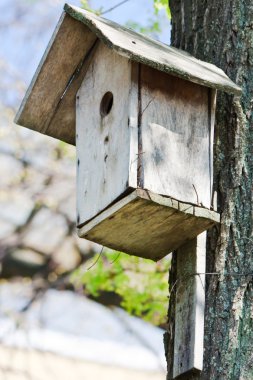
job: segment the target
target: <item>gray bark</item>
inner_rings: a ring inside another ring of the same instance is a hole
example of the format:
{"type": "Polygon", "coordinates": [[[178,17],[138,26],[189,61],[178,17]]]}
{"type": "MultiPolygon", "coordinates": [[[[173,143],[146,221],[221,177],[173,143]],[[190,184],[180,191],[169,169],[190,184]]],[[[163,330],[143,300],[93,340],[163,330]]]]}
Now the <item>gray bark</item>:
{"type": "MultiPolygon", "coordinates": [[[[184,377],[187,379],[230,380],[253,380],[253,278],[242,274],[253,273],[253,233],[252,229],[253,203],[253,158],[252,153],[253,145],[253,0],[170,0],[172,16],[172,45],[185,50],[199,58],[215,64],[223,69],[232,80],[243,88],[242,98],[238,98],[219,93],[217,106],[215,131],[214,186],[218,194],[218,205],[222,220],[221,227],[209,232],[207,251],[207,272],[231,273],[231,276],[207,276],[205,322],[205,338],[204,369],[201,374],[184,377]]],[[[168,364],[168,379],[172,379],[173,331],[174,327],[173,314],[175,300],[172,293],[168,315],[169,328],[165,338],[165,345],[168,364]]],[[[174,254],[170,280],[170,286],[176,278],[176,255],[174,254]]]]}

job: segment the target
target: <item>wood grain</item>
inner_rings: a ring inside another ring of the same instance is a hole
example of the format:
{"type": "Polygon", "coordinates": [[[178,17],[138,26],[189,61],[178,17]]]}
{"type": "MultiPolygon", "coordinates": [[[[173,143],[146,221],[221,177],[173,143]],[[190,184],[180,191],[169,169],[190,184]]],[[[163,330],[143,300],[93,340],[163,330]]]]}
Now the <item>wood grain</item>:
{"type": "Polygon", "coordinates": [[[169,196],[185,202],[211,207],[212,190],[212,173],[213,159],[212,152],[213,134],[210,129],[209,100],[209,89],[163,73],[146,66],[142,66],[141,78],[142,121],[141,125],[143,154],[142,159],[143,187],[156,193],[169,196]]]}
{"type": "Polygon", "coordinates": [[[138,94],[139,92],[138,87],[139,69],[139,65],[133,61],[131,64],[131,84],[129,100],[129,118],[130,140],[130,144],[129,177],[129,186],[134,187],[132,188],[137,188],[137,174],[139,158],[138,153],[138,94]]]}
{"type": "Polygon", "coordinates": [[[137,189],[98,215],[82,227],[77,230],[79,236],[98,243],[110,248],[122,251],[127,253],[157,261],[172,251],[179,247],[216,223],[220,221],[220,216],[215,212],[202,208],[202,215],[197,217],[195,215],[200,207],[194,206],[189,204],[188,206],[168,197],[164,197],[141,189],[137,189]]]}
{"type": "Polygon", "coordinates": [[[76,144],[76,96],[79,89],[84,78],[98,46],[100,41],[97,38],[81,62],[75,74],[72,78],[71,84],[69,86],[66,93],[60,100],[47,128],[46,133],[48,135],[59,139],[74,145],[76,144]]]}
{"type": "Polygon", "coordinates": [[[223,71],[214,65],[199,60],[184,51],[174,48],[122,26],[114,22],[97,16],[89,12],[69,4],[65,4],[64,8],[66,12],[76,19],[88,26],[108,47],[114,50],[119,54],[129,58],[135,61],[152,67],[160,71],[163,71],[192,82],[201,84],[208,87],[220,89],[231,93],[240,94],[241,90],[239,86],[232,82],[223,71]]]}
{"type": "Polygon", "coordinates": [[[77,90],[81,83],[86,70],[82,70],[83,63],[85,59],[96,40],[96,36],[85,26],[67,14],[63,13],[45,52],[25,96],[15,119],[16,123],[37,131],[51,136],[75,145],[75,97],[77,90]],[[74,92],[70,90],[74,84],[74,92]]]}
{"type": "MultiPolygon", "coordinates": [[[[129,181],[129,172],[135,172],[136,178],[136,165],[134,161],[137,157],[137,145],[134,149],[137,129],[133,120],[136,116],[138,103],[130,101],[135,92],[131,87],[132,68],[129,60],[120,56],[107,48],[101,42],[88,69],[84,80],[77,94],[77,113],[76,118],[77,137],[76,141],[78,165],[77,170],[77,200],[78,224],[82,224],[95,216],[128,190],[131,185],[129,181]],[[100,112],[102,97],[109,92],[113,95],[113,103],[110,112],[106,115],[102,116],[100,112]],[[134,116],[129,123],[129,111],[134,116]]],[[[137,181],[133,179],[135,187],[137,181]]]]}
{"type": "Polygon", "coordinates": [[[196,59],[187,53],[168,46],[117,24],[76,7],[66,4],[62,15],[28,89],[15,119],[16,123],[67,142],[73,144],[75,143],[75,113],[74,96],[85,74],[85,70],[80,70],[86,57],[97,38],[114,52],[135,62],[149,66],[159,71],[208,87],[221,90],[240,95],[241,89],[227,77],[223,71],[213,65],[196,59]]]}
{"type": "Polygon", "coordinates": [[[206,259],[206,231],[179,248],[176,253],[177,257],[177,274],[176,295],[175,318],[174,358],[173,367],[173,379],[183,374],[188,378],[197,372],[202,371],[203,363],[204,327],[205,291],[205,275],[193,275],[196,273],[205,273],[206,259]]]}
{"type": "Polygon", "coordinates": [[[210,143],[209,147],[210,151],[210,162],[211,166],[210,167],[210,176],[211,180],[210,187],[210,192],[212,197],[211,202],[211,206],[213,210],[217,211],[217,193],[213,191],[213,175],[214,177],[213,170],[213,152],[214,138],[215,118],[216,107],[217,91],[214,89],[209,89],[209,113],[210,135],[209,133],[210,139],[210,143]]]}

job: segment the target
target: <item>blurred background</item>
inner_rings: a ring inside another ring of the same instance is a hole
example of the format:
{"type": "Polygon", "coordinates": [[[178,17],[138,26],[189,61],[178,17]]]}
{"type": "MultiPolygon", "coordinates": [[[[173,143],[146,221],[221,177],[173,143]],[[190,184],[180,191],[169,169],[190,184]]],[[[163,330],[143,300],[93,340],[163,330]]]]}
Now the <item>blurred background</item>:
{"type": "MultiPolygon", "coordinates": [[[[167,318],[169,256],[156,263],[112,251],[77,237],[75,229],[76,208],[75,201],[75,147],[66,144],[15,125],[13,119],[62,11],[64,0],[1,0],[0,7],[0,224],[0,379],[13,380],[53,380],[60,376],[61,380],[102,379],[164,379],[166,371],[163,343],[163,333],[167,318]]],[[[97,0],[91,1],[71,0],[72,4],[94,10],[108,18],[169,44],[170,24],[164,1],[144,0],[97,0]]]]}

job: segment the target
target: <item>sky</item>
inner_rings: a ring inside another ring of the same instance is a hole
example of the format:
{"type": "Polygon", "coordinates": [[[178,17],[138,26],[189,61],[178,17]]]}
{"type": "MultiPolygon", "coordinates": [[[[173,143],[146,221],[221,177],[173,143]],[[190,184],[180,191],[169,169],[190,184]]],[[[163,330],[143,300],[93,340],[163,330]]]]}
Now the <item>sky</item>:
{"type": "MultiPolygon", "coordinates": [[[[10,0],[0,0],[0,101],[7,106],[17,107],[24,95],[25,91],[33,76],[60,16],[65,2],[64,0],[12,0],[10,5],[10,0]]],[[[106,13],[105,17],[122,24],[131,21],[139,23],[144,26],[148,24],[149,20],[153,15],[153,0],[129,0],[111,12],[106,13]]],[[[166,17],[165,12],[161,12],[160,17],[163,32],[158,37],[162,42],[169,43],[170,39],[170,25],[169,21],[166,17]]],[[[91,0],[91,6],[97,8],[103,6],[104,10],[112,7],[123,0],[91,0]]],[[[80,6],[80,0],[71,0],[70,3],[74,5],[80,6]]]]}
{"type": "MultiPolygon", "coordinates": [[[[147,25],[150,18],[152,18],[154,13],[153,10],[153,0],[129,0],[111,12],[106,14],[105,17],[124,25],[129,20],[138,22],[143,25],[147,25]]],[[[159,15],[160,20],[162,28],[162,32],[159,36],[159,40],[165,43],[169,44],[170,40],[170,23],[166,16],[165,12],[161,11],[159,15]]],[[[104,10],[106,10],[120,3],[122,0],[91,0],[90,4],[96,8],[98,8],[102,6],[104,10]]]]}

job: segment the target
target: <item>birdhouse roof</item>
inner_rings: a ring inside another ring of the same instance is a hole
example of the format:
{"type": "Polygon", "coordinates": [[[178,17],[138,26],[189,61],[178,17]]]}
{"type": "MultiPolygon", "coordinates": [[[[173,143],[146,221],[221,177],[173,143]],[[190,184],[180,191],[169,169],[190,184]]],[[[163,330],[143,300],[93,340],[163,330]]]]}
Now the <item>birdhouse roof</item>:
{"type": "Polygon", "coordinates": [[[97,16],[80,8],[65,4],[64,10],[21,105],[15,119],[16,123],[75,145],[75,97],[87,70],[87,65],[92,57],[94,48],[99,40],[120,55],[136,62],[144,64],[177,77],[208,87],[239,95],[241,91],[240,87],[230,80],[222,70],[211,64],[199,60],[184,51],[166,45],[106,19],[97,16]]]}

